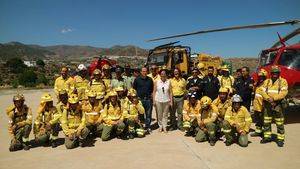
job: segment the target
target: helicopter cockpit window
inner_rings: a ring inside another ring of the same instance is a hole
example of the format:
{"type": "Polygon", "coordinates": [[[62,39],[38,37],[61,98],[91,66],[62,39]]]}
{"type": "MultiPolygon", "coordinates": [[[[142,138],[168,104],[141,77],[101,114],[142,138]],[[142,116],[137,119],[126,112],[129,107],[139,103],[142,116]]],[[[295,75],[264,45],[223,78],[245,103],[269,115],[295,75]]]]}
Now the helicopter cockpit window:
{"type": "Polygon", "coordinates": [[[272,52],[263,52],[261,53],[261,57],[260,62],[262,66],[268,65],[273,63],[276,57],[277,53],[276,51],[272,52]]]}
{"type": "Polygon", "coordinates": [[[174,54],[174,60],[175,64],[178,64],[183,62],[183,53],[182,52],[178,52],[174,54]]]}
{"type": "Polygon", "coordinates": [[[300,70],[300,50],[285,50],[282,54],[278,62],[279,65],[286,66],[286,67],[295,69],[300,70]]]}
{"type": "Polygon", "coordinates": [[[149,61],[148,59],[149,64],[154,64],[160,66],[165,64],[166,63],[167,53],[156,53],[158,54],[153,54],[149,56],[149,61]]]}

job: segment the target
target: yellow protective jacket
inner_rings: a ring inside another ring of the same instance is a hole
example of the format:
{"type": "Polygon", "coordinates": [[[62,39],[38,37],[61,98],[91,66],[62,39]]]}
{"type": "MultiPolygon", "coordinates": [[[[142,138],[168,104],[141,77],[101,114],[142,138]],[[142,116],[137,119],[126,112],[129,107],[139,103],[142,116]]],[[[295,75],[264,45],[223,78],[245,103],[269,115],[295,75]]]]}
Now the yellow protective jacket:
{"type": "Polygon", "coordinates": [[[212,104],[214,104],[218,109],[218,117],[222,119],[224,119],[225,114],[229,106],[230,107],[231,105],[231,103],[230,99],[227,99],[223,104],[222,102],[219,97],[215,99],[212,104]]]}
{"type": "Polygon", "coordinates": [[[62,115],[65,108],[66,110],[67,106],[68,105],[63,104],[61,101],[57,103],[55,107],[56,107],[56,110],[58,114],[62,115]]]}
{"type": "Polygon", "coordinates": [[[115,106],[114,107],[111,103],[104,105],[104,109],[103,112],[102,112],[100,117],[105,125],[112,125],[112,122],[120,120],[123,121],[124,117],[124,114],[127,114],[127,112],[124,112],[123,107],[124,106],[119,106],[118,104],[115,106]]]}
{"type": "Polygon", "coordinates": [[[90,91],[94,91],[98,94],[99,93],[103,93],[104,91],[104,93],[108,90],[104,81],[103,80],[97,81],[94,79],[90,82],[88,89],[90,91]]]}
{"type": "Polygon", "coordinates": [[[96,123],[101,121],[101,119],[99,119],[100,116],[103,111],[103,108],[102,103],[98,103],[97,105],[92,106],[89,101],[85,101],[84,103],[83,101],[82,107],[82,111],[84,112],[86,119],[86,123],[95,124],[96,124],[96,123]]]}
{"type": "Polygon", "coordinates": [[[86,97],[85,98],[86,90],[87,90],[89,85],[89,81],[88,80],[81,77],[81,76],[78,75],[74,77],[74,88],[77,90],[78,98],[81,100],[85,99],[86,97]]]}
{"type": "Polygon", "coordinates": [[[241,106],[241,107],[236,113],[232,107],[230,107],[228,108],[225,114],[225,118],[224,120],[228,121],[230,124],[231,125],[235,124],[237,126],[237,130],[246,132],[247,133],[248,133],[252,122],[252,119],[250,114],[247,109],[243,106],[241,106]]]}
{"type": "Polygon", "coordinates": [[[264,101],[262,94],[262,93],[264,90],[263,83],[258,86],[257,87],[255,91],[255,96],[253,102],[253,110],[257,112],[262,112],[263,110],[263,99],[264,101]]]}
{"type": "Polygon", "coordinates": [[[186,87],[187,83],[185,79],[181,78],[180,78],[177,80],[176,78],[173,78],[169,81],[171,82],[171,86],[173,94],[173,96],[183,96],[186,92],[186,87]]]}
{"type": "Polygon", "coordinates": [[[9,122],[8,129],[9,133],[12,137],[15,135],[14,130],[13,132],[12,127],[16,125],[18,126],[17,129],[22,127],[28,124],[29,125],[31,126],[32,124],[32,112],[30,108],[26,105],[24,103],[24,105],[20,111],[13,105],[8,107],[6,110],[7,116],[8,114],[9,122]]]}
{"type": "Polygon", "coordinates": [[[215,122],[218,116],[218,108],[213,104],[210,105],[208,110],[200,109],[199,117],[201,121],[205,124],[211,123],[215,122]]]}
{"type": "Polygon", "coordinates": [[[72,134],[78,131],[80,131],[85,128],[86,121],[85,116],[80,106],[78,106],[78,107],[75,111],[68,108],[64,109],[61,119],[61,123],[63,131],[67,136],[70,134],[72,134]]]}
{"type": "Polygon", "coordinates": [[[64,90],[68,92],[68,93],[72,92],[72,91],[74,88],[74,79],[70,77],[66,78],[68,79],[63,79],[63,77],[61,76],[59,77],[55,80],[54,89],[57,96],[58,96],[60,90],[64,90]]]}
{"type": "Polygon", "coordinates": [[[275,101],[280,101],[285,98],[288,93],[288,84],[285,78],[280,77],[273,83],[271,79],[267,79],[263,82],[261,95],[262,95],[265,100],[271,98],[275,101]]]}
{"type": "Polygon", "coordinates": [[[106,88],[106,92],[109,92],[112,88],[112,84],[111,83],[112,79],[110,78],[103,77],[102,79],[104,82],[106,88]]]}
{"type": "Polygon", "coordinates": [[[48,122],[51,125],[58,123],[60,119],[62,114],[60,114],[54,106],[47,111],[45,110],[44,109],[42,105],[40,105],[37,112],[37,116],[34,123],[34,134],[37,134],[40,130],[41,128],[45,127],[44,124],[45,126],[48,122]]]}
{"type": "Polygon", "coordinates": [[[184,100],[183,109],[183,121],[187,121],[191,122],[195,120],[195,119],[199,120],[200,114],[199,115],[201,107],[200,102],[201,101],[197,101],[197,102],[194,107],[190,104],[188,100],[184,100]]]}
{"type": "Polygon", "coordinates": [[[233,77],[229,75],[228,77],[223,76],[219,76],[218,78],[220,83],[220,87],[224,87],[228,88],[231,93],[233,92],[234,77],[233,79],[233,77]]]}
{"type": "Polygon", "coordinates": [[[137,101],[139,102],[136,104],[132,103],[129,99],[125,104],[126,104],[125,108],[128,110],[124,112],[127,114],[124,114],[124,118],[131,119],[135,119],[137,118],[139,114],[144,114],[145,112],[145,110],[143,106],[141,101],[137,101]]]}

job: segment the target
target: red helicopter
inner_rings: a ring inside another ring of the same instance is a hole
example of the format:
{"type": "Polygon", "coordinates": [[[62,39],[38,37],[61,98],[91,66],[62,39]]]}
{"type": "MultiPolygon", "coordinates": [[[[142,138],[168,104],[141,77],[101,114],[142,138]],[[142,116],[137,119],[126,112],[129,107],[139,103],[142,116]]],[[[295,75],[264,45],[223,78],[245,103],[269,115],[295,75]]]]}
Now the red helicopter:
{"type": "MultiPolygon", "coordinates": [[[[252,74],[252,76],[256,81],[257,77],[257,73],[260,69],[264,69],[270,72],[271,66],[274,65],[278,65],[281,69],[281,76],[285,78],[288,82],[289,86],[289,95],[298,100],[296,102],[300,101],[300,42],[291,45],[287,45],[286,41],[294,37],[300,33],[300,27],[294,31],[290,33],[283,38],[278,35],[280,40],[277,42],[269,49],[262,50],[259,56],[259,63],[257,67],[257,71],[252,74]]],[[[275,22],[259,24],[240,26],[229,27],[217,29],[208,30],[192,32],[183,34],[179,34],[171,36],[164,37],[147,40],[148,42],[181,37],[199,34],[226,31],[232,30],[247,29],[255,29],[269,27],[287,25],[292,25],[299,24],[300,20],[288,20],[290,21],[279,22],[275,22]]]]}
{"type": "Polygon", "coordinates": [[[94,70],[96,69],[100,69],[100,71],[105,64],[106,64],[110,66],[110,67],[114,67],[118,64],[117,63],[116,61],[105,57],[103,58],[99,57],[95,57],[91,63],[89,67],[89,74],[92,75],[94,70]]]}

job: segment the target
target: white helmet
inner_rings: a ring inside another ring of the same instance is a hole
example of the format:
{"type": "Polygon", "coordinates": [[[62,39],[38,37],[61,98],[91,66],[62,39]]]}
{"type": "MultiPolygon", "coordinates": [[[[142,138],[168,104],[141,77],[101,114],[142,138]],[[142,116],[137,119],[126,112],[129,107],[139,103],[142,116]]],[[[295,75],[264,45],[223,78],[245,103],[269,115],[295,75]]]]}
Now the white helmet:
{"type": "Polygon", "coordinates": [[[233,94],[232,101],[234,103],[239,103],[243,102],[243,101],[240,95],[236,94],[234,96],[233,94]]]}
{"type": "Polygon", "coordinates": [[[80,71],[83,70],[87,70],[86,66],[84,64],[80,64],[78,67],[79,72],[80,71]]]}

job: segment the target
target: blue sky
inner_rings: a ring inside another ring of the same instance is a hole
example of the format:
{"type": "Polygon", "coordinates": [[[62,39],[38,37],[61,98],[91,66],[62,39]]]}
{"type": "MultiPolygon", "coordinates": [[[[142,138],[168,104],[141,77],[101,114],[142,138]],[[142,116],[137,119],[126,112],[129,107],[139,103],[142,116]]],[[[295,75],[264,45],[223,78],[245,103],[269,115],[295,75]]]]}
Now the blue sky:
{"type": "Polygon", "coordinates": [[[286,26],[254,30],[243,30],[192,36],[173,40],[168,40],[156,42],[145,42],[145,40],[156,37],[212,28],[217,28],[237,25],[252,24],[276,21],[283,21],[291,19],[300,19],[300,0],[274,0],[270,1],[258,0],[212,0],[208,1],[196,0],[113,0],[106,1],[84,0],[0,0],[0,43],[4,43],[12,41],[17,41],[28,44],[51,45],[63,44],[76,45],[87,45],[99,47],[110,47],[114,45],[135,45],[149,49],[161,44],[167,43],[173,41],[180,40],[182,45],[186,45],[191,46],[193,52],[203,52],[226,57],[241,56],[251,56],[256,57],[261,49],[270,47],[277,39],[276,31],[283,35],[291,31],[300,26],[286,26]]]}

